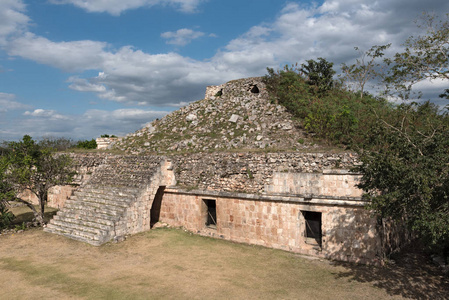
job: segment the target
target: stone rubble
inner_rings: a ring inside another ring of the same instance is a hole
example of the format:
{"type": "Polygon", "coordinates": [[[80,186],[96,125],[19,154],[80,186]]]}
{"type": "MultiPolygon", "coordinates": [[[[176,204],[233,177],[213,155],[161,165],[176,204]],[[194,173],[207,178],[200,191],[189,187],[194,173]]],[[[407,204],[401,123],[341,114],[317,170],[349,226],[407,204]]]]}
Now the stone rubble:
{"type": "Polygon", "coordinates": [[[180,153],[192,153],[209,151],[225,151],[233,149],[260,149],[276,151],[281,150],[309,150],[318,147],[308,142],[299,122],[293,120],[291,114],[282,106],[271,102],[261,78],[247,78],[228,82],[220,86],[208,87],[205,99],[193,103],[169,114],[160,120],[156,120],[148,124],[143,128],[117,142],[113,148],[133,154],[148,153],[155,154],[180,153]]]}

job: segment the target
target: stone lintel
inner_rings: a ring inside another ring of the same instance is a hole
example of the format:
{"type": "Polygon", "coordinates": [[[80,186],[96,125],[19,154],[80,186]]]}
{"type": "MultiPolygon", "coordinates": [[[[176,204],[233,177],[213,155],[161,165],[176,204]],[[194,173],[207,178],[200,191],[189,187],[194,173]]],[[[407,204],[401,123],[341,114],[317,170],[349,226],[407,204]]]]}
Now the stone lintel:
{"type": "Polygon", "coordinates": [[[173,193],[213,197],[232,198],[236,198],[250,200],[281,202],[287,202],[305,204],[335,205],[340,206],[350,206],[363,207],[370,203],[360,197],[337,197],[314,195],[301,195],[291,194],[287,195],[283,194],[272,194],[268,195],[264,194],[252,194],[233,192],[220,191],[202,190],[188,190],[176,187],[177,186],[170,186],[165,189],[165,193],[173,193]]]}

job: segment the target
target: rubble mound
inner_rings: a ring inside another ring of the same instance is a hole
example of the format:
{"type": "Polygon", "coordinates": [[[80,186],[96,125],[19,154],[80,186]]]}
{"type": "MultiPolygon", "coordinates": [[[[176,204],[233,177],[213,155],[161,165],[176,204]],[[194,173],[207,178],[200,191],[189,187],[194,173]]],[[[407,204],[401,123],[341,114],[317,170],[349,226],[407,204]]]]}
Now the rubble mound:
{"type": "Polygon", "coordinates": [[[147,153],[167,154],[172,153],[208,152],[219,151],[263,149],[268,151],[277,150],[290,150],[294,151],[316,147],[309,143],[300,127],[300,123],[294,120],[283,106],[271,102],[261,77],[255,77],[231,81],[221,85],[207,87],[205,99],[194,102],[184,107],[148,124],[143,128],[127,136],[115,144],[112,148],[134,154],[147,153]]]}

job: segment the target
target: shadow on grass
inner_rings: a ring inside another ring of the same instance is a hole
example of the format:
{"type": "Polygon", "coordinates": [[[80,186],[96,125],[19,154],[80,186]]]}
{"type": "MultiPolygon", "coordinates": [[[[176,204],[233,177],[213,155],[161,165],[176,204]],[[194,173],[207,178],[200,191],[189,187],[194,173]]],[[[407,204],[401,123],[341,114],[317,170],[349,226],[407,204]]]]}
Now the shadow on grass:
{"type": "MultiPolygon", "coordinates": [[[[24,207],[21,208],[19,212],[14,212],[15,217],[11,224],[12,225],[21,225],[25,222],[32,222],[34,218],[34,215],[30,208],[24,206],[24,207]]],[[[57,209],[47,208],[44,214],[44,221],[49,222],[57,212],[57,209]]]]}
{"type": "Polygon", "coordinates": [[[352,281],[370,283],[374,286],[384,290],[391,295],[399,295],[406,298],[415,299],[449,299],[449,278],[443,276],[442,272],[430,262],[429,258],[420,250],[407,248],[403,251],[394,257],[396,263],[383,267],[377,267],[337,262],[334,264],[344,266],[348,271],[337,273],[336,278],[347,278],[352,281]]]}

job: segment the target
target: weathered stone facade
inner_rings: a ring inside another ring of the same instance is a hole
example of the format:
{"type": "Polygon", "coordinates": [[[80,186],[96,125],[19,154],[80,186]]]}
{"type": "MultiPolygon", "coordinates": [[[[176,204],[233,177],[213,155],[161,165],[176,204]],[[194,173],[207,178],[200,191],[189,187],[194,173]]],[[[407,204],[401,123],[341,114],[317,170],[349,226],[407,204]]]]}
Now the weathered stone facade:
{"type": "Polygon", "coordinates": [[[341,199],[270,196],[253,197],[255,195],[226,193],[210,193],[202,191],[187,191],[174,188],[165,190],[160,220],[175,226],[182,226],[191,231],[201,234],[233,241],[265,246],[315,256],[338,260],[372,264],[380,264],[381,254],[381,241],[377,232],[376,219],[371,218],[369,212],[363,208],[363,201],[342,201],[341,199]],[[320,243],[309,243],[306,234],[306,223],[305,216],[306,212],[315,212],[321,214],[321,223],[322,239],[320,243]],[[205,225],[207,209],[203,200],[214,200],[216,204],[216,226],[212,227],[205,225]]]}
{"type": "MultiPolygon", "coordinates": [[[[108,228],[96,225],[84,217],[76,219],[75,215],[83,215],[81,211],[71,214],[68,210],[87,208],[94,199],[83,198],[89,190],[98,193],[103,202],[107,212],[121,196],[119,191],[135,189],[136,197],[114,213],[118,216],[113,221],[113,231],[105,233],[91,244],[98,245],[107,241],[150,229],[155,222],[161,222],[176,226],[181,226],[195,233],[240,242],[275,248],[332,259],[372,264],[378,264],[389,241],[381,238],[388,237],[377,224],[377,219],[370,216],[370,212],[365,209],[366,203],[361,197],[361,191],[354,186],[361,176],[335,167],[343,165],[347,168],[358,163],[355,155],[351,153],[330,154],[310,153],[225,153],[203,154],[166,157],[156,156],[115,156],[100,154],[73,155],[80,171],[78,179],[82,181],[75,194],[76,198],[67,200],[68,206],[52,222],[60,225],[64,217],[71,225],[62,234],[86,241],[93,233],[88,231],[97,226],[103,230],[108,228]],[[319,226],[311,231],[306,228],[310,226],[319,226]],[[214,222],[208,219],[212,213],[214,222]],[[77,234],[76,230],[87,230],[77,234]]],[[[97,204],[89,218],[98,219],[106,213],[97,204]]]]}
{"type": "Polygon", "coordinates": [[[108,149],[111,145],[119,140],[119,138],[113,137],[109,137],[105,138],[101,137],[96,139],[97,147],[97,149],[108,149]]]}
{"type": "Polygon", "coordinates": [[[289,174],[304,173],[320,173],[328,169],[349,169],[358,164],[357,155],[353,153],[311,153],[289,152],[267,153],[248,152],[246,153],[214,153],[208,154],[204,153],[172,156],[178,186],[186,188],[204,190],[244,192],[248,193],[257,194],[265,192],[265,186],[273,181],[273,176],[276,172],[289,174]]]}

